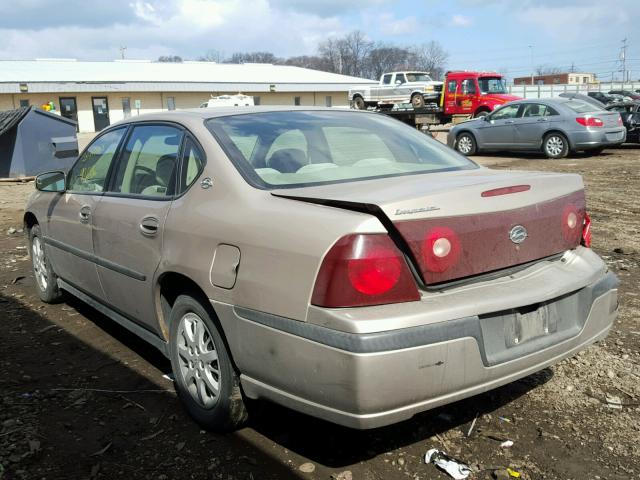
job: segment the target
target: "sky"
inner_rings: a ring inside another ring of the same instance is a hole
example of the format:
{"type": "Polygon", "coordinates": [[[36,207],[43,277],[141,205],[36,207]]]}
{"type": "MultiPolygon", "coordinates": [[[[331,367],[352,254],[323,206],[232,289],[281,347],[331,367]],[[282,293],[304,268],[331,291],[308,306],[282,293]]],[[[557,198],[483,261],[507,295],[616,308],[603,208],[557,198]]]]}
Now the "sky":
{"type": "Polygon", "coordinates": [[[568,69],[573,63],[575,71],[596,72],[601,79],[610,79],[612,73],[619,78],[622,39],[627,38],[627,67],[633,79],[640,79],[640,13],[638,0],[421,0],[59,0],[0,0],[0,59],[73,58],[80,60],[112,60],[120,57],[120,46],[126,46],[125,58],[154,60],[163,55],[177,55],[185,59],[196,59],[212,49],[226,56],[243,51],[269,51],[280,57],[314,54],[318,43],[328,38],[342,36],[354,30],[361,30],[373,41],[405,46],[420,44],[435,40],[449,53],[448,69],[498,70],[512,77],[529,75],[532,68],[543,65],[568,69]]]}

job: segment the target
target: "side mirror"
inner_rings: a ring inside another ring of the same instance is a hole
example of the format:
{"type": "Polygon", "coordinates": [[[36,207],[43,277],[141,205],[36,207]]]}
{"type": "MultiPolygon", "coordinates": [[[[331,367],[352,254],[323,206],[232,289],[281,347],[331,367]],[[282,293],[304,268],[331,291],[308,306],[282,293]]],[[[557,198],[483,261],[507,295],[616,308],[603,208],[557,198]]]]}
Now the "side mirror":
{"type": "Polygon", "coordinates": [[[62,171],[52,171],[37,175],[35,181],[36,190],[48,192],[62,192],[66,191],[66,174],[62,171]]]}
{"type": "Polygon", "coordinates": [[[482,117],[485,122],[491,122],[491,118],[490,115],[485,115],[482,117]]]}
{"type": "Polygon", "coordinates": [[[402,83],[400,80],[396,80],[395,83],[395,85],[401,85],[402,83]]]}

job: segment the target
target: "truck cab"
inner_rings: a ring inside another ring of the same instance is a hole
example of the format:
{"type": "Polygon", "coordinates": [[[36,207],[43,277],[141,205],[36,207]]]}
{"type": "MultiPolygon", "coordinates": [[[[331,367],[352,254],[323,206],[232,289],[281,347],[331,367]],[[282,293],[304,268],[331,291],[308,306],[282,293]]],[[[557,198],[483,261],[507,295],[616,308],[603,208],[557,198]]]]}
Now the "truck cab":
{"type": "Polygon", "coordinates": [[[377,85],[365,85],[352,87],[349,91],[349,99],[357,109],[365,109],[369,107],[393,106],[394,104],[411,103],[414,108],[421,108],[430,102],[436,104],[442,88],[442,82],[432,80],[428,72],[414,71],[402,71],[400,72],[389,72],[382,75],[377,85]]]}
{"type": "Polygon", "coordinates": [[[521,98],[508,94],[506,82],[501,74],[494,72],[477,72],[453,71],[446,74],[444,90],[441,100],[441,105],[446,115],[470,115],[474,117],[484,116],[503,104],[521,98]]]}

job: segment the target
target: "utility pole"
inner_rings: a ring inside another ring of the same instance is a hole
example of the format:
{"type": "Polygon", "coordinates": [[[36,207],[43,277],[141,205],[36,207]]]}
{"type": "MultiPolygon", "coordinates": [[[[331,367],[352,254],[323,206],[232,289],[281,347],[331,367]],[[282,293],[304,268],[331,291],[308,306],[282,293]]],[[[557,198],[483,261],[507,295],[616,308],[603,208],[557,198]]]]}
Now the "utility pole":
{"type": "Polygon", "coordinates": [[[535,84],[534,83],[534,75],[533,56],[533,45],[529,45],[531,61],[531,85],[535,84]]]}
{"type": "Polygon", "coordinates": [[[125,57],[125,52],[127,49],[127,47],[126,46],[122,46],[119,48],[121,55],[121,59],[124,59],[125,57]]]}
{"type": "Polygon", "coordinates": [[[575,73],[575,64],[573,61],[570,68],[570,73],[575,73]]]}
{"type": "Polygon", "coordinates": [[[628,82],[626,67],[626,58],[627,42],[627,38],[625,37],[622,41],[622,45],[620,55],[620,59],[622,63],[622,81],[624,84],[627,80],[628,82]]]}

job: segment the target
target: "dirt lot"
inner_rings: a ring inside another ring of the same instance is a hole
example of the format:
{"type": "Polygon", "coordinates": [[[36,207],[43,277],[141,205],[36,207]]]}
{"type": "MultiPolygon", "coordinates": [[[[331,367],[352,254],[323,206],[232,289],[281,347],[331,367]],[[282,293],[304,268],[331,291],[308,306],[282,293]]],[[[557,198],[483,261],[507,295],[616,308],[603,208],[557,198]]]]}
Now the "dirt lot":
{"type": "Polygon", "coordinates": [[[509,466],[531,479],[640,479],[640,299],[639,295],[640,231],[640,148],[632,147],[607,151],[598,157],[578,156],[554,162],[535,156],[520,158],[477,156],[478,162],[500,168],[580,172],[586,180],[589,211],[593,220],[594,248],[620,277],[620,318],[608,338],[576,357],[500,389],[423,414],[401,424],[373,431],[352,431],[273,406],[266,406],[261,416],[236,434],[218,435],[202,431],[185,414],[176,399],[171,382],[162,377],[169,371],[168,362],[157,352],[79,301],[47,306],[36,298],[24,236],[20,232],[22,206],[33,185],[0,185],[0,479],[289,479],[443,479],[449,477],[423,462],[424,453],[433,446],[470,463],[477,471],[471,478],[491,478],[491,471],[509,466]],[[622,402],[622,408],[611,408],[606,399],[622,402]],[[511,448],[499,447],[504,439],[514,440],[511,448]],[[470,437],[466,434],[476,416],[477,421],[470,437]]]}

